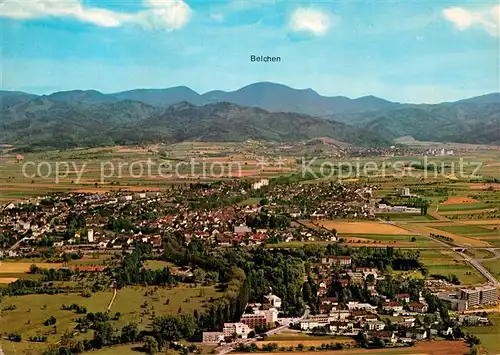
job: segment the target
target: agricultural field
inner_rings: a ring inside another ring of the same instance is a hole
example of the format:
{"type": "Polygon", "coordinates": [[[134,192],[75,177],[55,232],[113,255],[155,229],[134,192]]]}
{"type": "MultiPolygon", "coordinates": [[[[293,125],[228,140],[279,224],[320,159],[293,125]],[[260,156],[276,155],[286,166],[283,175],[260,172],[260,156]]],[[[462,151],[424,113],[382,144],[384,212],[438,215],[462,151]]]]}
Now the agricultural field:
{"type": "Polygon", "coordinates": [[[102,193],[110,191],[161,191],[175,184],[197,182],[201,179],[208,180],[217,180],[237,177],[248,178],[269,177],[296,172],[296,158],[290,157],[276,161],[277,155],[260,143],[219,143],[185,142],[167,146],[160,145],[142,146],[125,146],[30,153],[23,155],[4,154],[0,156],[0,204],[11,201],[57,192],[70,191],[84,193],[102,193]]]}
{"type": "MultiPolygon", "coordinates": [[[[315,355],[319,353],[324,353],[330,355],[355,355],[359,354],[376,355],[462,355],[469,354],[468,347],[464,342],[458,341],[431,341],[427,342],[420,342],[415,346],[407,348],[397,348],[375,349],[354,349],[319,352],[315,351],[309,351],[299,352],[303,355],[315,355]]],[[[262,355],[274,355],[277,353],[258,353],[262,355]]],[[[279,354],[292,354],[289,352],[282,352],[279,354]]]]}
{"type": "Polygon", "coordinates": [[[462,285],[471,285],[484,283],[486,280],[482,275],[459,255],[451,250],[419,250],[421,260],[428,270],[428,274],[437,274],[447,276],[450,274],[456,274],[462,285]]]}
{"type": "Polygon", "coordinates": [[[27,262],[10,262],[0,261],[0,284],[7,284],[21,278],[37,278],[38,275],[29,274],[31,264],[34,264],[41,268],[58,268],[62,266],[62,264],[55,263],[27,262]]]}
{"type": "Polygon", "coordinates": [[[305,347],[310,346],[319,346],[326,343],[341,343],[347,345],[355,345],[355,341],[351,337],[331,336],[326,335],[322,336],[316,336],[303,333],[299,332],[286,331],[266,337],[265,340],[259,341],[255,344],[260,347],[267,344],[274,343],[278,344],[279,347],[295,347],[300,344],[304,345],[305,347]]]}
{"type": "Polygon", "coordinates": [[[418,235],[400,234],[395,235],[359,234],[343,234],[340,236],[344,239],[344,243],[351,246],[375,246],[381,247],[390,246],[404,248],[415,248],[438,247],[441,245],[432,238],[418,235]]]}
{"type": "Polygon", "coordinates": [[[347,221],[332,221],[322,220],[320,221],[315,221],[314,223],[324,228],[332,230],[334,229],[340,234],[365,234],[388,235],[407,235],[408,231],[404,229],[394,225],[386,223],[380,222],[365,221],[361,222],[347,221]]]}

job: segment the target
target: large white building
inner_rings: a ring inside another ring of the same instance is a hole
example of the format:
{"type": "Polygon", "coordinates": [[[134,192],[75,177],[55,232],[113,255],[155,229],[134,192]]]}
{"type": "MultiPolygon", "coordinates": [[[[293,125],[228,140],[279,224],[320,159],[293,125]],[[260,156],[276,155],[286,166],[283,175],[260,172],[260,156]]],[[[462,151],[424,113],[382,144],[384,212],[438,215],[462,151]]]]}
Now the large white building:
{"type": "Polygon", "coordinates": [[[265,296],[266,301],[269,306],[274,308],[279,309],[281,306],[281,299],[277,296],[272,294],[268,294],[270,295],[265,296]]]}
{"type": "Polygon", "coordinates": [[[231,337],[235,336],[243,338],[247,338],[248,334],[253,330],[247,325],[239,322],[240,323],[225,323],[224,326],[223,333],[225,337],[231,337]]]}

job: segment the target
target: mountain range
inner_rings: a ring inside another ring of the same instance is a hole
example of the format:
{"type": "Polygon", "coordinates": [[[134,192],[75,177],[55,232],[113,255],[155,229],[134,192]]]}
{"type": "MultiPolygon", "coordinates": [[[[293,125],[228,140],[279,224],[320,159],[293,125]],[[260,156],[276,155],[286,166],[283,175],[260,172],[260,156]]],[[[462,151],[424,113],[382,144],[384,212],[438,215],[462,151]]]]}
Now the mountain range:
{"type": "Polygon", "coordinates": [[[121,143],[137,143],[151,141],[179,141],[186,140],[239,141],[247,139],[257,139],[277,141],[288,141],[327,136],[347,143],[370,145],[390,144],[393,139],[402,136],[411,136],[419,140],[430,140],[475,143],[500,144],[500,92],[458,101],[435,104],[403,104],[389,101],[373,96],[350,99],[342,96],[330,97],[322,96],[311,89],[298,90],[279,84],[262,82],[253,84],[232,92],[212,91],[201,95],[185,86],[162,89],[139,89],[115,93],[105,94],[95,90],[77,90],[58,92],[48,95],[37,95],[16,91],[0,91],[0,141],[26,147],[67,147],[121,143]]]}

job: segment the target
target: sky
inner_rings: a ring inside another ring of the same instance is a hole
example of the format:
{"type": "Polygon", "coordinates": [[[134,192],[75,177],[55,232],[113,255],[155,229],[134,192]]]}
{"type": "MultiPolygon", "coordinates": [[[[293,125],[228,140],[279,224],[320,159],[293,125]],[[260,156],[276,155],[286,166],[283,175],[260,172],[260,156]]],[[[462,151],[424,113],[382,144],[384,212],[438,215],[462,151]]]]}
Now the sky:
{"type": "Polygon", "coordinates": [[[362,0],[297,1],[293,0],[49,0],[0,0],[1,86],[3,90],[17,90],[40,94],[76,89],[93,89],[108,93],[140,88],[163,88],[175,86],[187,86],[201,94],[214,89],[231,91],[259,81],[276,82],[300,89],[311,88],[325,96],[346,96],[352,98],[371,95],[398,102],[431,103],[456,100],[500,91],[500,6],[498,0],[466,1],[414,0],[410,1],[362,0]],[[250,62],[250,55],[281,57],[281,62],[250,62]]]}

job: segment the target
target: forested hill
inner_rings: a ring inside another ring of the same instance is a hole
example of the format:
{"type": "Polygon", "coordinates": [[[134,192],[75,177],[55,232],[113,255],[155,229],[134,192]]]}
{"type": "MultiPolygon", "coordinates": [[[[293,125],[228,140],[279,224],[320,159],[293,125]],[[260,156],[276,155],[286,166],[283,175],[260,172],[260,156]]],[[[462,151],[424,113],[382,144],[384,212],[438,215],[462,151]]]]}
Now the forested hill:
{"type": "Polygon", "coordinates": [[[161,108],[132,100],[90,103],[53,100],[48,97],[36,97],[35,99],[25,100],[4,108],[0,113],[0,142],[12,144],[21,149],[70,148],[74,147],[157,142],[176,142],[189,140],[212,141],[243,141],[249,139],[276,141],[295,141],[317,137],[330,137],[340,141],[361,145],[386,145],[391,143],[378,134],[330,120],[294,113],[271,113],[262,109],[225,103],[196,106],[186,102],[175,104],[166,108],[161,108]]]}

